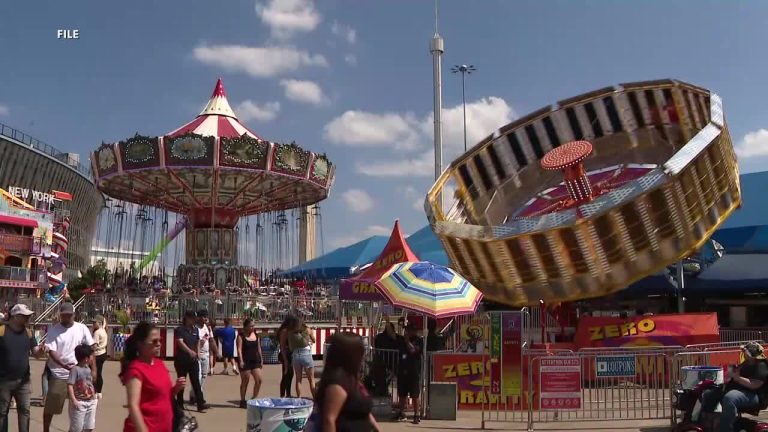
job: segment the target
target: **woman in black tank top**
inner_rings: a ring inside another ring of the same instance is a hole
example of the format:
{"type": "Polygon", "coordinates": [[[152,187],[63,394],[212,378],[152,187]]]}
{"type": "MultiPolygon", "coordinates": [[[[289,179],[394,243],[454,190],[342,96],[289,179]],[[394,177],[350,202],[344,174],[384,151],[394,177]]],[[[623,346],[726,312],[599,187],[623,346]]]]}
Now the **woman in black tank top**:
{"type": "Polygon", "coordinates": [[[325,431],[332,430],[339,432],[378,432],[380,428],[372,415],[372,401],[361,381],[360,376],[365,350],[362,338],[356,334],[345,332],[334,334],[330,340],[319,388],[317,392],[318,422],[319,430],[325,431]]]}
{"type": "Polygon", "coordinates": [[[263,365],[260,338],[253,328],[251,319],[245,319],[242,332],[237,336],[237,347],[238,351],[241,380],[240,391],[240,408],[246,408],[246,403],[245,396],[248,386],[251,376],[254,380],[253,395],[253,399],[257,398],[259,393],[262,381],[262,377],[261,370],[263,365]]]}

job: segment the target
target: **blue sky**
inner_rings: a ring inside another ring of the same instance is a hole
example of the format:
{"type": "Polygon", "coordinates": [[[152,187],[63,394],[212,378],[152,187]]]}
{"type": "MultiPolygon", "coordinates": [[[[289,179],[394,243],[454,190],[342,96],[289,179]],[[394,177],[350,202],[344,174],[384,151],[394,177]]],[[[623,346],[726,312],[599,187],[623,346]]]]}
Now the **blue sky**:
{"type": "MultiPolygon", "coordinates": [[[[427,223],[420,203],[431,182],[431,60],[427,45],[434,31],[432,0],[361,1],[357,0],[235,0],[219,1],[179,0],[116,2],[89,0],[0,2],[0,53],[0,120],[60,148],[85,155],[104,141],[114,142],[137,133],[161,135],[194,118],[207,100],[217,77],[223,77],[232,106],[250,128],[271,141],[295,141],[307,149],[327,153],[337,167],[337,180],[331,197],[322,204],[325,251],[374,234],[386,234],[397,217],[408,234],[427,223]],[[56,40],[56,29],[80,30],[79,41],[56,40]]],[[[440,1],[440,32],[446,40],[445,67],[470,62],[479,69],[467,82],[470,141],[480,138],[518,116],[560,99],[611,84],[645,79],[678,78],[712,89],[723,96],[727,117],[744,172],[768,167],[768,123],[766,101],[768,1],[606,1],[588,0],[472,1],[440,1]]],[[[459,76],[444,74],[446,163],[461,149],[461,89],[459,76]]]]}

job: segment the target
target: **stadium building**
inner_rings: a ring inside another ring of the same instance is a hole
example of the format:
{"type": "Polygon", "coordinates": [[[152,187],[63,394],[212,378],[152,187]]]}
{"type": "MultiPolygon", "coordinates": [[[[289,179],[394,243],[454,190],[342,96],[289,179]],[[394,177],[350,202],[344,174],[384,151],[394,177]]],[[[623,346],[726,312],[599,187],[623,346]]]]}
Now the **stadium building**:
{"type": "Polygon", "coordinates": [[[0,187],[6,200],[16,205],[6,206],[4,211],[0,211],[0,249],[4,256],[0,266],[0,287],[11,288],[29,288],[32,282],[37,283],[39,271],[37,267],[41,233],[45,236],[45,229],[38,228],[69,216],[69,228],[67,234],[68,247],[64,256],[66,261],[65,280],[70,279],[86,269],[90,263],[91,243],[95,233],[98,215],[104,205],[104,198],[95,186],[88,168],[80,163],[78,155],[61,151],[16,129],[0,123],[0,187]],[[22,210],[26,204],[27,208],[49,211],[49,221],[40,213],[22,210]]]}

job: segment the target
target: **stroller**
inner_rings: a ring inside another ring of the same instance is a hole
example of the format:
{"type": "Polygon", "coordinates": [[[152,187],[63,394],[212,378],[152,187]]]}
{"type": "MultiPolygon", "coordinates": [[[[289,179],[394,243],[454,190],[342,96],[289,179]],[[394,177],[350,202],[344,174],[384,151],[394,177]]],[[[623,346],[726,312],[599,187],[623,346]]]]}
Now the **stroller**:
{"type": "MultiPolygon", "coordinates": [[[[675,390],[673,400],[673,408],[683,412],[683,420],[672,429],[676,432],[708,432],[716,430],[719,419],[715,414],[705,413],[701,412],[700,398],[704,391],[718,387],[722,390],[723,384],[716,384],[713,380],[707,379],[701,382],[692,389],[679,389],[675,390]]],[[[760,422],[749,418],[739,417],[734,426],[734,431],[743,432],[768,432],[768,423],[760,422]]],[[[757,416],[761,410],[766,408],[765,403],[761,403],[760,406],[748,409],[743,409],[742,412],[750,415],[757,416]]]]}

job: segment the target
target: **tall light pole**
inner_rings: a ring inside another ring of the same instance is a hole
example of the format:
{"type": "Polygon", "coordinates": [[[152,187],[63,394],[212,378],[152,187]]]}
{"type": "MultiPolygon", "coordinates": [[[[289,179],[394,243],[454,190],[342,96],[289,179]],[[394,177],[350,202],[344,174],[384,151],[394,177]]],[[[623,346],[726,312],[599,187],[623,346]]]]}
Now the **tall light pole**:
{"type": "Polygon", "coordinates": [[[463,65],[457,65],[451,68],[451,73],[461,73],[462,81],[462,89],[463,111],[464,133],[464,150],[466,154],[467,148],[466,121],[466,109],[465,86],[465,76],[468,75],[477,70],[473,65],[461,64],[463,65]]]}

